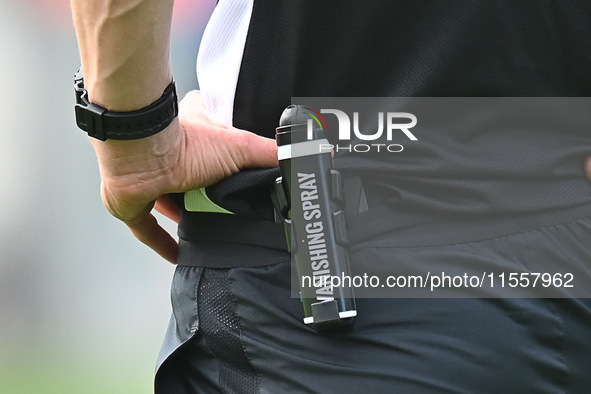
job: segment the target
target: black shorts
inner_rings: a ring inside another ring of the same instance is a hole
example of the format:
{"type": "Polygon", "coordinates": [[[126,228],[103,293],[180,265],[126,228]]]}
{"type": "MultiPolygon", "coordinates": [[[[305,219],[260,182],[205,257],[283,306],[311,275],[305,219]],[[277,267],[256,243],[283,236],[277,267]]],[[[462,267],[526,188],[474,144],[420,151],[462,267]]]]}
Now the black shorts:
{"type": "MultiPolygon", "coordinates": [[[[375,299],[361,298],[357,300],[358,315],[352,330],[340,333],[318,333],[302,323],[303,313],[299,299],[290,297],[291,269],[288,255],[268,265],[228,268],[209,268],[192,262],[190,253],[183,253],[175,273],[172,288],[173,315],[160,358],[155,383],[156,393],[527,393],[591,393],[591,299],[555,298],[477,298],[375,299]]],[[[412,260],[412,264],[432,264],[434,257],[469,261],[474,256],[486,254],[491,261],[506,265],[561,258],[591,276],[591,214],[564,222],[544,223],[534,228],[483,238],[481,233],[473,232],[479,238],[434,245],[392,246],[376,245],[357,248],[351,255],[352,271],[359,273],[375,259],[412,260]]]]}

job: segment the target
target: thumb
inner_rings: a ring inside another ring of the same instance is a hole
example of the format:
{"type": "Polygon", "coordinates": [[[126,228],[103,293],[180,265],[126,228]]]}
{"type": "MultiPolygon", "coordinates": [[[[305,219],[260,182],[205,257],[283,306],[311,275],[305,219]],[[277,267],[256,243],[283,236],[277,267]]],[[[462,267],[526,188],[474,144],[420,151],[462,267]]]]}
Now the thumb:
{"type": "Polygon", "coordinates": [[[586,176],[591,180],[591,156],[587,158],[585,162],[585,168],[584,168],[586,176]]]}
{"type": "Polygon", "coordinates": [[[241,136],[236,146],[236,147],[239,152],[240,159],[239,168],[254,168],[261,167],[265,168],[272,167],[276,167],[279,165],[277,155],[277,146],[275,140],[257,135],[253,133],[245,131],[241,131],[241,136]]]}

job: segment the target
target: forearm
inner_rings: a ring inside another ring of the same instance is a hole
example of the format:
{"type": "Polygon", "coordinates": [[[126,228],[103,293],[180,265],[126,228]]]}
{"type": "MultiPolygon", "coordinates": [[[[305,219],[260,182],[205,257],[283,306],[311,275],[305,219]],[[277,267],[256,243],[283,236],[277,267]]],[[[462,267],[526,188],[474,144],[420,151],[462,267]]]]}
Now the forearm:
{"type": "MultiPolygon", "coordinates": [[[[171,80],[170,49],[170,34],[173,0],[71,0],[73,16],[79,43],[80,54],[85,77],[85,87],[88,92],[90,101],[113,111],[131,111],[148,106],[159,98],[171,80]]],[[[109,140],[105,142],[91,139],[97,155],[103,180],[108,180],[110,184],[126,184],[126,176],[142,173],[158,176],[160,172],[168,172],[175,155],[170,154],[179,144],[178,124],[175,120],[168,129],[152,137],[131,141],[109,140]]]]}
{"type": "Polygon", "coordinates": [[[85,76],[85,85],[91,101],[113,111],[131,111],[147,106],[159,98],[171,80],[170,49],[170,34],[173,0],[71,0],[74,21],[78,38],[82,64],[85,76]]]}

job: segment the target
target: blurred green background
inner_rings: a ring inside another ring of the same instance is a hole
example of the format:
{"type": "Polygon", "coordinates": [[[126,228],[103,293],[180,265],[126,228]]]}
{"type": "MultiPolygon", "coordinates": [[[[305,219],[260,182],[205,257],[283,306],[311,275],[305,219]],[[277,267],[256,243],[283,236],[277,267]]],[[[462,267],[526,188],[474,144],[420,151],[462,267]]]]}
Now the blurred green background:
{"type": "MultiPolygon", "coordinates": [[[[80,63],[68,0],[5,0],[0,3],[1,94],[0,100],[0,393],[152,393],[154,365],[170,314],[169,287],[174,268],[134,239],[123,224],[108,215],[100,200],[98,171],[93,151],[86,137],[74,126],[72,77],[80,63]]],[[[181,94],[196,88],[195,61],[201,33],[214,5],[215,0],[176,0],[173,27],[173,64],[177,88],[181,94]]],[[[174,225],[160,217],[170,231],[175,232],[174,225]]]]}

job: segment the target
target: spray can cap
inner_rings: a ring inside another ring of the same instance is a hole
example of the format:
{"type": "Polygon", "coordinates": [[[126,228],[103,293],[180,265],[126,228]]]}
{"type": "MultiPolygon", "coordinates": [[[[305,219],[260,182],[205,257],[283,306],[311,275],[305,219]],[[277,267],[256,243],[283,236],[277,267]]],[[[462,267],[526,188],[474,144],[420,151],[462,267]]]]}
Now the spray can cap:
{"type": "Polygon", "coordinates": [[[291,105],[286,107],[282,113],[279,123],[279,127],[289,126],[297,124],[306,124],[307,120],[309,117],[305,111],[304,113],[304,107],[297,105],[291,105]]]}

